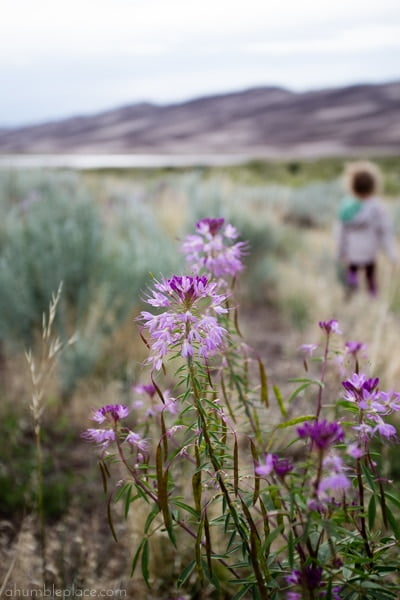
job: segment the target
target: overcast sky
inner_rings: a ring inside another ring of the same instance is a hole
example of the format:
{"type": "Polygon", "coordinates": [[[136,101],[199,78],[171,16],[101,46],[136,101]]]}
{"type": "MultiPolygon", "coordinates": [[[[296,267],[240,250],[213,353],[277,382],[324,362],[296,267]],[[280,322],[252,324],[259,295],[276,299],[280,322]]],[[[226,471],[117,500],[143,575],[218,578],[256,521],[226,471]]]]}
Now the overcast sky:
{"type": "Polygon", "coordinates": [[[392,0],[178,0],[0,0],[0,126],[8,126],[94,112],[139,101],[166,103],[214,93],[238,90],[255,86],[276,85],[298,90],[354,84],[400,80],[400,0],[392,0]]]}

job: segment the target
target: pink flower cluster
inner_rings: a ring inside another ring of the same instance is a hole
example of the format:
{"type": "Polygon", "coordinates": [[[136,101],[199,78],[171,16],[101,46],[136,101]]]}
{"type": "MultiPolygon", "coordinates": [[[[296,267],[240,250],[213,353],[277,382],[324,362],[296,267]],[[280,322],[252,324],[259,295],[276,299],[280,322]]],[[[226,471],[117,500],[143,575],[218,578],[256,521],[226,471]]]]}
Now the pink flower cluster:
{"type": "Polygon", "coordinates": [[[323,459],[323,475],[318,486],[318,497],[321,502],[329,502],[337,494],[341,494],[352,485],[349,479],[346,475],[346,468],[341,458],[336,453],[331,452],[323,459]]]}
{"type": "Polygon", "coordinates": [[[142,322],[143,329],[147,331],[150,337],[150,354],[147,362],[156,370],[160,370],[165,358],[170,351],[178,352],[184,357],[190,357],[196,354],[202,359],[215,355],[223,348],[227,332],[218,322],[217,316],[228,311],[223,305],[227,297],[219,293],[217,289],[217,284],[209,282],[205,276],[175,276],[170,279],[165,279],[155,283],[153,293],[146,300],[148,304],[165,310],[159,314],[155,315],[146,311],[142,312],[138,320],[142,322]]]}
{"type": "Polygon", "coordinates": [[[235,242],[238,236],[237,230],[232,225],[226,224],[223,218],[218,219],[206,218],[199,221],[196,225],[197,234],[185,236],[182,246],[182,250],[186,257],[186,261],[194,273],[198,274],[203,272],[212,277],[225,279],[229,277],[234,277],[244,269],[242,259],[247,247],[246,242],[235,242]]]}
{"type": "Polygon", "coordinates": [[[262,477],[266,477],[272,473],[275,473],[279,477],[283,477],[287,474],[293,470],[293,466],[290,460],[286,458],[278,457],[278,455],[268,453],[264,459],[264,463],[260,463],[255,469],[256,474],[262,477]]]}
{"type": "Polygon", "coordinates": [[[100,424],[108,423],[110,428],[89,428],[81,434],[82,438],[90,442],[98,444],[104,452],[113,442],[117,441],[117,437],[131,446],[141,452],[145,452],[148,446],[147,441],[143,439],[141,435],[133,432],[126,428],[119,428],[119,423],[121,419],[125,419],[129,415],[129,410],[125,405],[119,404],[114,404],[110,405],[106,405],[95,411],[92,417],[94,421],[100,424]]]}
{"type": "Polygon", "coordinates": [[[298,427],[297,428],[297,432],[300,438],[310,438],[315,446],[321,451],[328,449],[334,444],[344,440],[344,432],[340,424],[336,422],[328,422],[325,420],[317,421],[317,420],[311,423],[307,422],[298,427]]]}
{"type": "Polygon", "coordinates": [[[367,441],[376,433],[387,439],[395,439],[397,434],[395,427],[384,420],[383,417],[387,416],[396,411],[400,411],[400,394],[395,392],[387,392],[378,390],[379,378],[367,378],[367,375],[354,373],[351,377],[341,383],[346,391],[344,396],[345,400],[354,403],[361,410],[362,422],[353,428],[359,432],[359,437],[361,441],[367,441]]]}
{"type": "Polygon", "coordinates": [[[139,422],[145,421],[150,417],[155,417],[158,413],[166,412],[175,415],[179,413],[179,408],[177,400],[171,396],[169,390],[164,390],[162,393],[164,403],[159,398],[157,403],[154,400],[156,393],[156,387],[152,384],[139,384],[133,387],[133,389],[137,394],[148,396],[145,400],[140,399],[136,400],[132,403],[132,408],[144,410],[144,416],[139,418],[139,422]]]}

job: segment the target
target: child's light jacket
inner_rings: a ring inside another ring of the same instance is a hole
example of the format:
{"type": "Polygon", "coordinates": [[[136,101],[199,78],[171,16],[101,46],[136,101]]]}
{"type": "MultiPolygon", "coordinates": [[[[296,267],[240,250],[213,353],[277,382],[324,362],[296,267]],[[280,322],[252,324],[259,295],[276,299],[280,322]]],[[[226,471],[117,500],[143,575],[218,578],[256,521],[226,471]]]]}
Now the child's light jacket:
{"type": "Polygon", "coordinates": [[[364,265],[375,261],[379,250],[383,249],[390,259],[394,262],[396,261],[396,251],[392,227],[385,208],[381,201],[378,198],[372,197],[363,201],[361,207],[355,216],[351,220],[339,223],[338,232],[338,258],[351,264],[364,265]]]}

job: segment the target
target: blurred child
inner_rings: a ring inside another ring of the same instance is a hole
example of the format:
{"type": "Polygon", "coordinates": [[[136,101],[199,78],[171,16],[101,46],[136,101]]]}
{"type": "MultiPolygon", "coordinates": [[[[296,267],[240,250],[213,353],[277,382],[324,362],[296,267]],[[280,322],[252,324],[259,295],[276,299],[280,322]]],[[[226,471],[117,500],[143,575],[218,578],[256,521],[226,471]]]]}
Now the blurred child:
{"type": "Polygon", "coordinates": [[[376,262],[378,251],[382,248],[394,264],[396,260],[396,251],[392,228],[386,210],[378,196],[381,178],[378,168],[373,164],[366,162],[357,162],[349,165],[346,171],[347,187],[350,194],[343,199],[339,212],[338,256],[340,262],[344,269],[344,280],[350,294],[358,288],[359,278],[359,272],[364,271],[368,292],[374,296],[377,292],[377,281],[376,262]]]}

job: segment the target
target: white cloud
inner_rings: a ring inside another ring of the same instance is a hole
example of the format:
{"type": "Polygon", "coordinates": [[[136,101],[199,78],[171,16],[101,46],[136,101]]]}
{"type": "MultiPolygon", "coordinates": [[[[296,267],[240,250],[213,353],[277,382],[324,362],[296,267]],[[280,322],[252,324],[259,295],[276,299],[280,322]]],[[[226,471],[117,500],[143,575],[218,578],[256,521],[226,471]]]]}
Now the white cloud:
{"type": "Polygon", "coordinates": [[[380,50],[390,48],[396,49],[400,48],[400,26],[393,26],[389,25],[377,26],[372,25],[364,28],[345,29],[330,36],[301,39],[284,39],[275,41],[259,42],[251,43],[243,47],[243,51],[252,54],[273,54],[310,53],[323,53],[346,54],[353,52],[368,53],[374,50],[380,50]]]}
{"type": "Polygon", "coordinates": [[[0,122],[35,119],[97,109],[144,99],[165,101],[256,85],[278,84],[296,88],[319,87],[363,80],[374,81],[400,77],[400,3],[396,0],[338,0],[321,4],[320,0],[37,0],[2,0],[0,27],[0,122]],[[26,99],[29,86],[29,105],[26,99]]]}

